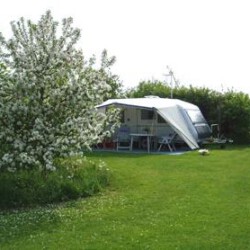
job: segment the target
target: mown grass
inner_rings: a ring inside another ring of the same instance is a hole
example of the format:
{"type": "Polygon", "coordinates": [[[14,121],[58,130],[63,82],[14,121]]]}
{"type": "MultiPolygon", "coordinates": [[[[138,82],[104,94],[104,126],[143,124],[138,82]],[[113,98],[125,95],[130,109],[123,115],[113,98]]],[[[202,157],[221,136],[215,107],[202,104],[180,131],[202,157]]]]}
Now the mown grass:
{"type": "Polygon", "coordinates": [[[112,184],[106,192],[93,197],[49,207],[0,214],[0,249],[141,249],[250,249],[250,156],[250,148],[244,147],[238,147],[221,150],[211,150],[210,156],[201,156],[196,152],[191,152],[181,155],[142,155],[99,153],[94,153],[89,155],[92,161],[105,160],[113,174],[112,184]]]}

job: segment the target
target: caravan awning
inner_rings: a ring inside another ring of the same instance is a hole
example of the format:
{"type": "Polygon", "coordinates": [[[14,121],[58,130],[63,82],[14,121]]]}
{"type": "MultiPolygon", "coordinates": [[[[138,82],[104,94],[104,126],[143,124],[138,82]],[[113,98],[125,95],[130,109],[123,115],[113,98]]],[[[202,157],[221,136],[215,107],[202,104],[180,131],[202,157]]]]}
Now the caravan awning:
{"type": "Polygon", "coordinates": [[[151,98],[139,98],[117,99],[111,99],[106,101],[100,105],[96,107],[100,109],[102,108],[106,108],[107,106],[114,105],[118,107],[125,107],[145,109],[153,109],[157,111],[162,117],[172,128],[187,144],[191,149],[199,148],[195,136],[190,128],[191,124],[187,121],[187,117],[185,114],[185,110],[199,110],[199,108],[195,105],[176,99],[159,98],[155,98],[149,97],[151,98]]]}

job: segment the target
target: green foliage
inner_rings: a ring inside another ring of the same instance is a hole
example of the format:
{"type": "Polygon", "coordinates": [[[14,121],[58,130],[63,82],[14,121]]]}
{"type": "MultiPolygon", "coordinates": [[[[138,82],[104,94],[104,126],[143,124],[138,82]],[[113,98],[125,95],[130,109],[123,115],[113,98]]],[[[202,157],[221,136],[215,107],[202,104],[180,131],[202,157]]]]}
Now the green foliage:
{"type": "Polygon", "coordinates": [[[231,138],[236,137],[238,142],[249,142],[250,138],[250,99],[248,95],[240,92],[241,93],[236,93],[232,91],[230,91],[224,94],[224,100],[222,103],[222,108],[221,106],[222,112],[221,119],[222,127],[224,130],[225,134],[228,134],[231,138]]]}
{"type": "Polygon", "coordinates": [[[5,80],[6,74],[6,70],[7,72],[6,67],[3,63],[1,63],[0,61],[0,78],[1,80],[5,80]]]}
{"type": "Polygon", "coordinates": [[[166,85],[159,81],[147,81],[139,83],[139,84],[136,88],[128,90],[127,92],[127,96],[130,97],[139,98],[151,95],[158,96],[164,98],[170,97],[171,90],[169,86],[166,85]]]}
{"type": "Polygon", "coordinates": [[[56,164],[57,166],[57,171],[44,173],[36,170],[19,170],[13,174],[7,171],[0,171],[0,209],[39,205],[70,200],[92,195],[100,190],[109,184],[110,173],[103,162],[96,163],[89,161],[85,159],[77,159],[57,160],[56,164]]]}
{"type": "MultiPolygon", "coordinates": [[[[226,137],[234,139],[235,142],[242,143],[248,143],[250,140],[250,100],[249,95],[239,92],[227,91],[229,92],[222,93],[203,87],[200,88],[191,86],[187,87],[181,86],[173,90],[174,98],[180,99],[194,104],[198,106],[207,120],[209,124],[220,124],[220,134],[226,137]]],[[[146,82],[141,82],[136,88],[132,89],[127,92],[127,97],[143,97],[149,95],[157,95],[155,96],[170,98],[170,87],[158,81],[151,82],[150,80],[146,82]]]]}

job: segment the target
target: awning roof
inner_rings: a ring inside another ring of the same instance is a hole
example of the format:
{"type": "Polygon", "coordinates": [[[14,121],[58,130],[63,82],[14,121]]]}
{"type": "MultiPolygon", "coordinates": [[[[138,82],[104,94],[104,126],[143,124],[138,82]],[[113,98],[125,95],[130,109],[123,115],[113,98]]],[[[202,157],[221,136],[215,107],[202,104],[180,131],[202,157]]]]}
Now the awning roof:
{"type": "Polygon", "coordinates": [[[117,99],[110,99],[99,105],[96,107],[99,108],[111,105],[121,105],[144,108],[151,108],[149,109],[155,108],[157,109],[170,107],[175,106],[179,106],[185,109],[197,109],[198,107],[190,103],[186,102],[176,99],[159,98],[153,97],[155,98],[150,97],[148,98],[137,98],[117,99]]]}

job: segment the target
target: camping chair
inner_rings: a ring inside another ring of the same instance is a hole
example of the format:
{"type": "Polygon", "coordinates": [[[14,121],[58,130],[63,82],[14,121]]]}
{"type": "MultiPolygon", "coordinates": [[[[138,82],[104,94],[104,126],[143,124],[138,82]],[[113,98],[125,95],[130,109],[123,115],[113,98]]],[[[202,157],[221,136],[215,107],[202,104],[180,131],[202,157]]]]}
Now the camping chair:
{"type": "Polygon", "coordinates": [[[163,145],[167,145],[170,151],[171,152],[176,150],[174,143],[174,140],[176,136],[176,133],[171,133],[173,134],[170,134],[166,136],[162,136],[159,141],[158,143],[160,144],[159,149],[158,147],[158,152],[160,151],[163,145]]]}
{"type": "Polygon", "coordinates": [[[120,127],[117,133],[117,136],[115,140],[116,144],[116,148],[118,152],[119,149],[130,149],[130,131],[129,127],[125,126],[121,127],[120,127]]]}

